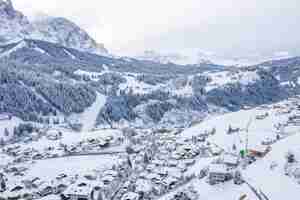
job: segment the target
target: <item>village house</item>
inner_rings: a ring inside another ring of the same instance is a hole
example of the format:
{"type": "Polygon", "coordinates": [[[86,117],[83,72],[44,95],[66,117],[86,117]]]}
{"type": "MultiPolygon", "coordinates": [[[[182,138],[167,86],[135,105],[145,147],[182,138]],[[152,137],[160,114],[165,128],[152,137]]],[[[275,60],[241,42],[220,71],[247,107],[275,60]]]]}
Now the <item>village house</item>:
{"type": "Polygon", "coordinates": [[[269,113],[267,112],[264,114],[256,115],[256,119],[258,120],[262,120],[269,116],[269,113]]]}
{"type": "Polygon", "coordinates": [[[288,124],[296,126],[300,126],[300,115],[294,115],[290,117],[289,116],[288,124]]]}
{"type": "Polygon", "coordinates": [[[54,130],[49,130],[47,133],[46,137],[48,138],[46,139],[53,140],[58,140],[62,138],[62,132],[61,132],[57,130],[52,129],[54,130]]]}
{"type": "Polygon", "coordinates": [[[122,197],[121,200],[138,200],[139,199],[139,195],[137,193],[131,192],[127,192],[129,193],[125,193],[122,197]]]}
{"type": "Polygon", "coordinates": [[[39,191],[38,194],[42,197],[49,195],[54,193],[54,189],[51,185],[45,184],[44,184],[39,191]]]}
{"type": "Polygon", "coordinates": [[[117,177],[119,173],[115,170],[107,170],[103,172],[103,175],[109,175],[113,177],[117,177]]]}
{"type": "Polygon", "coordinates": [[[261,143],[263,145],[269,145],[273,144],[277,141],[277,137],[276,139],[274,135],[274,138],[268,137],[264,138],[261,143]]]}
{"type": "Polygon", "coordinates": [[[152,193],[153,187],[151,181],[143,179],[137,179],[137,181],[135,183],[135,192],[142,196],[146,196],[150,195],[151,191],[152,193]]]}
{"type": "Polygon", "coordinates": [[[103,177],[102,176],[101,181],[102,181],[104,185],[109,185],[110,183],[114,181],[115,177],[114,177],[111,175],[107,175],[103,177]]]}
{"type": "Polygon", "coordinates": [[[158,184],[161,183],[161,182],[163,178],[159,175],[155,173],[151,173],[149,174],[148,174],[146,178],[148,179],[146,180],[151,180],[153,182],[158,184]]]}
{"type": "Polygon", "coordinates": [[[228,181],[232,179],[233,177],[233,176],[232,172],[227,169],[226,165],[222,164],[212,164],[209,166],[208,181],[210,185],[212,185],[228,181]]]}
{"type": "Polygon", "coordinates": [[[166,189],[169,189],[167,190],[174,188],[179,181],[178,179],[172,176],[169,176],[165,178],[162,182],[162,183],[166,189]]]}
{"type": "Polygon", "coordinates": [[[185,159],[183,162],[187,167],[190,166],[194,165],[196,161],[194,160],[196,159],[185,159]]]}
{"type": "Polygon", "coordinates": [[[258,146],[260,147],[256,147],[255,149],[249,149],[249,156],[251,156],[261,158],[265,156],[265,155],[271,151],[271,147],[270,146],[266,147],[262,146],[258,146]]]}
{"type": "Polygon", "coordinates": [[[235,155],[229,154],[224,154],[221,159],[222,159],[222,161],[226,166],[231,167],[237,167],[239,163],[239,157],[235,155]]]}
{"type": "Polygon", "coordinates": [[[68,186],[66,184],[60,183],[62,184],[58,184],[54,189],[55,189],[54,192],[55,194],[59,194],[64,192],[67,188],[68,186]]]}
{"type": "Polygon", "coordinates": [[[171,167],[176,167],[177,166],[179,162],[176,160],[168,160],[168,166],[171,167]]]}
{"type": "Polygon", "coordinates": [[[26,196],[30,195],[29,191],[25,188],[23,186],[21,183],[17,183],[15,182],[13,183],[7,187],[7,190],[1,193],[1,197],[5,197],[4,198],[13,200],[16,199],[21,199],[25,197],[26,196]]]}
{"type": "Polygon", "coordinates": [[[210,146],[209,150],[210,152],[213,156],[216,156],[220,155],[223,151],[220,147],[214,146],[210,146]]]}
{"type": "Polygon", "coordinates": [[[79,184],[74,184],[70,186],[64,191],[62,195],[61,195],[63,200],[65,199],[78,200],[98,200],[100,194],[101,195],[102,195],[101,191],[100,186],[93,187],[91,184],[88,184],[84,182],[80,182],[79,184]]]}
{"type": "Polygon", "coordinates": [[[9,120],[13,119],[12,118],[12,114],[8,113],[0,113],[0,121],[9,120]]]}

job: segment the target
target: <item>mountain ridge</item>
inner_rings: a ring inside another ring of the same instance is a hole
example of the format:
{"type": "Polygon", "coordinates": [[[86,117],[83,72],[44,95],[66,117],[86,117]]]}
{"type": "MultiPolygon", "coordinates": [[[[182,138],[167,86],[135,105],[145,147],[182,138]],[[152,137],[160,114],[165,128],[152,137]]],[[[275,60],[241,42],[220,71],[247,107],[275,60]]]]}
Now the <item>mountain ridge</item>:
{"type": "Polygon", "coordinates": [[[37,39],[59,44],[80,50],[98,54],[101,55],[108,55],[108,51],[103,44],[97,43],[86,31],[82,29],[74,23],[69,20],[65,18],[59,17],[49,17],[41,19],[35,22],[31,22],[22,12],[15,10],[12,1],[8,0],[9,1],[0,0],[0,44],[7,44],[19,41],[23,39],[37,39]]]}

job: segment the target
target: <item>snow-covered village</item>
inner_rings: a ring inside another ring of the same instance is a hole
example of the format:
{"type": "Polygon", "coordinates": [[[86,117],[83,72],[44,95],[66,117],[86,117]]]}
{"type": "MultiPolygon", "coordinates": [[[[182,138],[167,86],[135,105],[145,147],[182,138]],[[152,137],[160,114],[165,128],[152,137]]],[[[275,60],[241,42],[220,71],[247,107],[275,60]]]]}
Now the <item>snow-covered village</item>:
{"type": "MultiPolygon", "coordinates": [[[[129,56],[117,56],[90,36],[87,31],[69,19],[62,17],[43,16],[36,19],[25,15],[21,8],[28,13],[28,5],[18,1],[0,0],[0,200],[270,200],[298,199],[300,192],[300,57],[287,55],[281,52],[280,55],[258,58],[257,62],[237,63],[240,59],[226,62],[212,53],[207,53],[205,58],[201,57],[195,62],[177,54],[161,55],[153,51],[145,51],[145,55],[129,56]]],[[[54,1],[56,13],[66,0],[54,1]]],[[[97,5],[96,1],[91,1],[92,8],[97,5]]],[[[190,1],[191,5],[197,7],[195,1],[190,1]]],[[[41,4],[37,9],[46,8],[41,4]]],[[[174,7],[181,5],[174,2],[174,7]]]]}

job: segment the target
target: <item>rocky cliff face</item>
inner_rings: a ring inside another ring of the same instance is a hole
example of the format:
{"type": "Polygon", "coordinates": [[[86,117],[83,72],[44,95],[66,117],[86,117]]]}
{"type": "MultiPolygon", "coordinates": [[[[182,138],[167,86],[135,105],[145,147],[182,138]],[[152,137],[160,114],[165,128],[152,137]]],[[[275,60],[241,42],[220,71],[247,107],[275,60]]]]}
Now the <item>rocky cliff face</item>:
{"type": "Polygon", "coordinates": [[[34,23],[34,28],[37,30],[30,36],[34,39],[42,40],[60,44],[60,45],[73,48],[84,51],[89,51],[87,52],[105,55],[109,52],[105,49],[103,44],[99,44],[92,38],[82,29],[78,26],[72,22],[64,18],[58,17],[48,17],[34,23]]]}
{"type": "Polygon", "coordinates": [[[74,48],[79,50],[102,55],[107,55],[108,51],[105,49],[103,44],[97,43],[94,39],[89,36],[87,32],[82,29],[72,22],[64,18],[59,18],[51,17],[45,18],[37,22],[30,22],[27,17],[20,12],[16,10],[10,0],[4,1],[5,0],[0,0],[0,44],[6,44],[14,42],[24,39],[36,39],[50,42],[59,44],[67,47],[74,48]]]}
{"type": "Polygon", "coordinates": [[[0,43],[8,43],[10,42],[19,40],[29,35],[32,30],[32,27],[29,21],[26,16],[25,17],[22,13],[15,10],[11,2],[12,1],[6,1],[0,0],[0,43]]]}

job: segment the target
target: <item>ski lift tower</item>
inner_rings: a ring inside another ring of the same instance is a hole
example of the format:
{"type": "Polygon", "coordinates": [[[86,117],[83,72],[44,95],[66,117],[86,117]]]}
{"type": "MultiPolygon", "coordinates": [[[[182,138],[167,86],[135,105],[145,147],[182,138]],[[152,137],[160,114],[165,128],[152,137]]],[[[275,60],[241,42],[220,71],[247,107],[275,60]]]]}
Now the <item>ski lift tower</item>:
{"type": "Polygon", "coordinates": [[[246,126],[246,130],[245,128],[246,134],[246,138],[245,149],[246,153],[248,153],[248,149],[249,137],[249,128],[252,123],[252,119],[251,116],[246,126]]]}
{"type": "Polygon", "coordinates": [[[245,130],[246,134],[245,149],[240,151],[242,159],[243,160],[242,167],[245,169],[248,163],[247,157],[248,151],[249,135],[249,128],[252,122],[252,118],[250,118],[246,126],[245,130]]]}

